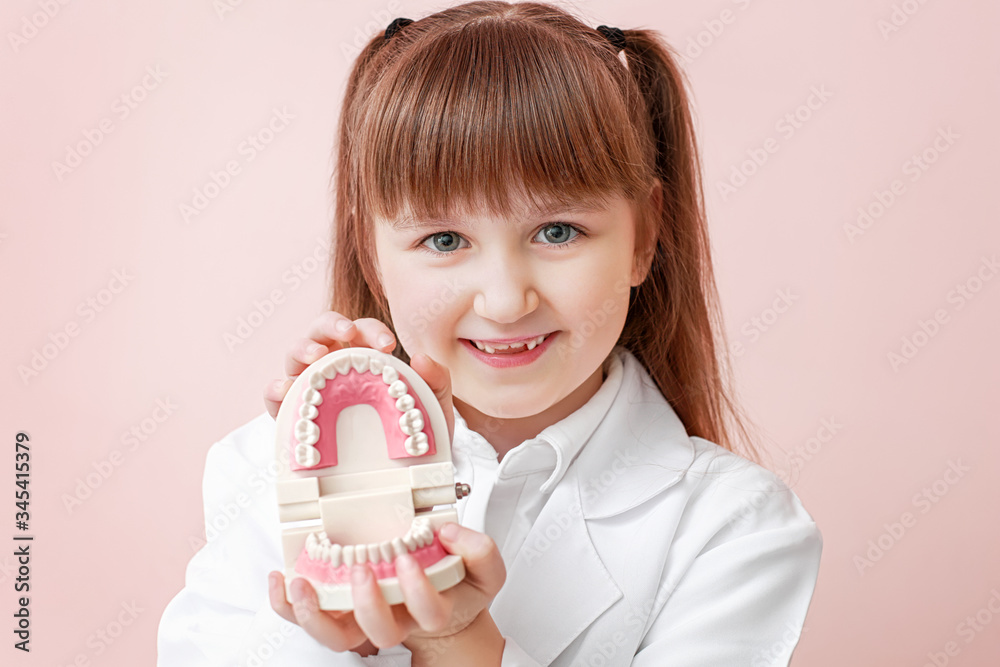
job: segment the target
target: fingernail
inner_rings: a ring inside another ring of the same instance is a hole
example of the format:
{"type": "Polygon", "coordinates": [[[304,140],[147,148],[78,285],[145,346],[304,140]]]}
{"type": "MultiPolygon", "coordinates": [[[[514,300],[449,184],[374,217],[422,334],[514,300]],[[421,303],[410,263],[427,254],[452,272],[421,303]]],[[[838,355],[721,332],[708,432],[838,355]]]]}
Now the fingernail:
{"type": "Polygon", "coordinates": [[[349,328],[353,326],[353,322],[346,320],[340,320],[336,325],[336,330],[339,332],[346,332],[349,328]]]}
{"type": "Polygon", "coordinates": [[[390,334],[382,333],[378,339],[378,343],[380,347],[384,347],[392,343],[393,338],[390,334]]]}
{"type": "Polygon", "coordinates": [[[442,526],[439,531],[439,537],[444,539],[447,541],[453,541],[457,539],[459,532],[459,526],[453,522],[449,522],[442,526]]]}
{"type": "Polygon", "coordinates": [[[351,577],[352,585],[357,586],[361,586],[367,584],[370,578],[371,570],[365,565],[353,565],[351,572],[351,577]]]}
{"type": "Polygon", "coordinates": [[[398,556],[395,563],[396,568],[405,571],[413,571],[417,569],[418,565],[414,557],[409,554],[403,554],[398,556]]]}

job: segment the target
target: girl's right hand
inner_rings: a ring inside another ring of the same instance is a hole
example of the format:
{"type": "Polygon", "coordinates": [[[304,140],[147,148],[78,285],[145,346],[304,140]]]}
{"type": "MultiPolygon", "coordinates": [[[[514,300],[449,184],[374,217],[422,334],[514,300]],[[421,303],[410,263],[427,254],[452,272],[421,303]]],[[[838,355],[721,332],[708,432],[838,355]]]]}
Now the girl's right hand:
{"type": "Polygon", "coordinates": [[[288,377],[284,380],[276,380],[267,385],[264,392],[264,399],[267,411],[275,419],[280,405],[296,377],[309,365],[332,351],[348,347],[368,347],[389,353],[395,348],[396,340],[390,329],[382,322],[373,318],[362,318],[353,321],[335,311],[327,311],[315,319],[306,338],[302,338],[295,343],[285,358],[285,370],[288,377]]]}

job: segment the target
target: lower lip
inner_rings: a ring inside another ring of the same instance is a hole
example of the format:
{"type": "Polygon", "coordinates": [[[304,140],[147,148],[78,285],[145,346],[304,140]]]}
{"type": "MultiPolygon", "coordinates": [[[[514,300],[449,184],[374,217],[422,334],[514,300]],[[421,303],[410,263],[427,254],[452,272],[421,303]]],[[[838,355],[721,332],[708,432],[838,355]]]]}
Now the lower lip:
{"type": "Polygon", "coordinates": [[[489,354],[480,350],[470,341],[466,339],[460,339],[472,355],[491,367],[498,368],[507,368],[530,364],[540,357],[550,345],[553,339],[557,336],[559,332],[553,332],[547,336],[543,342],[532,349],[512,354],[489,354]]]}

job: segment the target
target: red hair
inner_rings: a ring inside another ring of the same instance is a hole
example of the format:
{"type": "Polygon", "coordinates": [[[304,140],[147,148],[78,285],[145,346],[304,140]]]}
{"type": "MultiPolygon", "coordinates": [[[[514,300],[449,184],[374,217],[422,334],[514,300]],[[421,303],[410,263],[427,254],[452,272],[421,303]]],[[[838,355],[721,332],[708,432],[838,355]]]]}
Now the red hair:
{"type": "MultiPolygon", "coordinates": [[[[732,380],[712,266],[697,149],[684,79],[673,50],[653,30],[625,30],[627,68],[605,36],[558,7],[540,3],[483,2],[461,4],[407,24],[388,40],[377,34],[361,52],[350,75],[340,116],[332,187],[336,198],[330,307],[350,318],[373,317],[392,327],[374,256],[372,227],[376,218],[450,216],[465,211],[486,211],[508,216],[522,203],[536,205],[594,203],[621,196],[632,202],[637,224],[637,251],[652,262],[645,281],[632,291],[626,323],[618,342],[637,356],[692,436],[699,436],[759,461],[742,413],[731,395],[732,380]],[[648,198],[652,186],[662,183],[660,207],[648,198]]],[[[401,344],[393,353],[409,362],[401,344]]]]}

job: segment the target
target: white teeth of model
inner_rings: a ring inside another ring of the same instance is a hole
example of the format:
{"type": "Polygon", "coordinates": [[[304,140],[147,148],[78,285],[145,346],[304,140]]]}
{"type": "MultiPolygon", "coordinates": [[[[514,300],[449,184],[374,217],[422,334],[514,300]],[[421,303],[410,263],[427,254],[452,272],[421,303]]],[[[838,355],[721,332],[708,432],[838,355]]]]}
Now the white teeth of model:
{"type": "Polygon", "coordinates": [[[384,367],[384,363],[379,359],[371,358],[369,361],[369,372],[370,372],[376,375],[381,375],[384,367]]]}
{"type": "Polygon", "coordinates": [[[402,539],[402,541],[407,550],[411,552],[418,548],[416,541],[412,534],[409,531],[402,539]]]}
{"type": "Polygon", "coordinates": [[[342,556],[343,564],[349,567],[353,565],[355,561],[355,555],[354,550],[355,550],[353,545],[349,545],[342,548],[342,556]]]}
{"type": "Polygon", "coordinates": [[[319,543],[324,546],[331,546],[331,542],[326,534],[324,533],[321,538],[320,537],[319,543]]]}
{"type": "Polygon", "coordinates": [[[417,409],[411,409],[401,415],[399,419],[400,428],[405,433],[411,436],[423,431],[424,424],[421,412],[417,409]]]}
{"type": "Polygon", "coordinates": [[[359,373],[364,373],[368,371],[368,361],[369,357],[365,354],[361,353],[352,353],[350,356],[352,367],[359,373]]]}
{"type": "Polygon", "coordinates": [[[388,389],[388,393],[392,398],[397,399],[407,394],[407,388],[405,383],[401,380],[398,379],[391,383],[388,389]]]}
{"type": "Polygon", "coordinates": [[[381,559],[381,555],[380,551],[379,544],[367,544],[368,557],[368,561],[374,564],[379,563],[381,559]]]}
{"type": "Polygon", "coordinates": [[[407,546],[406,546],[401,538],[396,537],[392,539],[391,543],[391,547],[392,551],[394,557],[402,555],[408,552],[407,546]]]}
{"type": "Polygon", "coordinates": [[[366,545],[354,545],[354,559],[357,564],[363,564],[367,562],[368,558],[368,553],[366,545]]]}
{"type": "Polygon", "coordinates": [[[404,396],[399,397],[395,404],[396,407],[399,411],[404,412],[414,408],[415,404],[414,398],[408,394],[402,395],[404,396]]]}
{"type": "Polygon", "coordinates": [[[303,392],[302,397],[304,402],[317,406],[322,403],[322,396],[318,391],[311,387],[309,387],[303,392]]]}
{"type": "Polygon", "coordinates": [[[309,383],[310,387],[316,390],[321,390],[325,387],[327,379],[320,373],[316,373],[309,377],[309,383]]]}
{"type": "Polygon", "coordinates": [[[377,545],[382,560],[388,563],[391,563],[394,557],[392,542],[386,541],[377,545]]]}
{"type": "Polygon", "coordinates": [[[313,421],[306,419],[299,419],[295,425],[295,436],[299,443],[306,445],[312,445],[318,441],[319,437],[319,428],[313,421]]]}
{"type": "Polygon", "coordinates": [[[305,403],[300,407],[299,414],[302,419],[313,420],[318,416],[318,409],[313,405],[305,403]]]}
{"type": "Polygon", "coordinates": [[[332,362],[338,374],[346,374],[350,372],[351,366],[351,360],[350,356],[344,356],[332,362]]]}
{"type": "Polygon", "coordinates": [[[406,438],[404,442],[404,448],[409,455],[418,456],[425,454],[429,448],[426,433],[421,431],[406,438]]]}
{"type": "Polygon", "coordinates": [[[330,557],[330,553],[331,549],[330,545],[320,545],[320,560],[328,561],[330,557]]]}
{"type": "Polygon", "coordinates": [[[312,546],[316,546],[318,542],[315,533],[311,533],[307,536],[306,543],[307,547],[312,546]]]}
{"type": "Polygon", "coordinates": [[[337,544],[332,544],[330,552],[329,559],[333,567],[339,567],[341,564],[342,551],[343,549],[341,545],[337,544]]]}
{"type": "Polygon", "coordinates": [[[382,373],[382,379],[385,384],[389,385],[398,380],[399,379],[399,375],[397,370],[391,366],[384,366],[382,373]]]}

